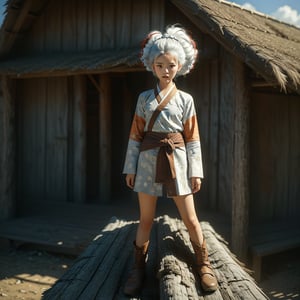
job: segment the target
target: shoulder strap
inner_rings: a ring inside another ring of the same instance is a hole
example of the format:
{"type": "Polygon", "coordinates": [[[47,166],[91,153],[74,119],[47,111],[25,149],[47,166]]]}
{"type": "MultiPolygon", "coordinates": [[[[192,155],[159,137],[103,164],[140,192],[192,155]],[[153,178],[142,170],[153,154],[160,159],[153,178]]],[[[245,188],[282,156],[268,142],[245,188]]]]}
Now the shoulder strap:
{"type": "MultiPolygon", "coordinates": [[[[167,97],[162,101],[159,104],[156,109],[153,113],[149,122],[148,127],[148,131],[152,131],[153,126],[156,119],[159,114],[176,94],[177,90],[176,86],[174,86],[174,87],[167,97]]],[[[158,94],[157,88],[154,89],[155,97],[157,100],[160,99],[159,92],[158,94]]]]}

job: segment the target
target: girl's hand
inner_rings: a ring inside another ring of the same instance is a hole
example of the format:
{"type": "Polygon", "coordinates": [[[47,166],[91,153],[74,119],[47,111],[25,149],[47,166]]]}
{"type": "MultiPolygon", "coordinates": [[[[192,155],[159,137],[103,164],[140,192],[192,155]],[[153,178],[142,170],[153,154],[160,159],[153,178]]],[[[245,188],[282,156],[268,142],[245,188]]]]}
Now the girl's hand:
{"type": "Polygon", "coordinates": [[[135,174],[127,174],[126,177],[126,183],[129,188],[133,189],[135,181],[135,174]]]}
{"type": "Polygon", "coordinates": [[[191,180],[192,193],[195,193],[199,191],[201,187],[201,179],[197,177],[192,177],[191,180]]]}

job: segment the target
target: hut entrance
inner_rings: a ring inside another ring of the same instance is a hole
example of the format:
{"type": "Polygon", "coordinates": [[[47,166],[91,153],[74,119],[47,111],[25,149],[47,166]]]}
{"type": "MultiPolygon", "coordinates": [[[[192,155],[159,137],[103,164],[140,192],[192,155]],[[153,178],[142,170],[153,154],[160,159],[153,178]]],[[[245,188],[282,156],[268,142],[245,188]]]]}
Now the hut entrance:
{"type": "Polygon", "coordinates": [[[129,196],[129,191],[125,185],[124,177],[122,171],[127,146],[130,127],[138,95],[143,89],[152,86],[153,79],[144,72],[136,72],[134,73],[115,73],[93,76],[87,76],[87,84],[86,117],[87,121],[86,144],[86,201],[89,203],[105,203],[113,201],[120,198],[129,196]]]}
{"type": "Polygon", "coordinates": [[[149,87],[153,87],[153,79],[145,72],[118,73],[64,77],[22,79],[18,80],[16,100],[17,106],[17,143],[18,147],[17,168],[17,188],[18,208],[48,203],[91,203],[98,204],[111,202],[116,198],[128,196],[130,192],[125,185],[122,171],[128,140],[129,131],[138,95],[141,91],[149,87]]]}

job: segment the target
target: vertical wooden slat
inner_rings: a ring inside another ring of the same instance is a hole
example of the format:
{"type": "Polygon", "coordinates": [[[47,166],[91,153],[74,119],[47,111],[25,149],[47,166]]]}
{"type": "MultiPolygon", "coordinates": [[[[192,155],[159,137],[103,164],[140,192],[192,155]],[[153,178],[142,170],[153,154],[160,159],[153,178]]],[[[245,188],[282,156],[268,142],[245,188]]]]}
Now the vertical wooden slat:
{"type": "Polygon", "coordinates": [[[88,50],[87,49],[88,43],[88,6],[90,1],[79,1],[77,0],[77,18],[76,27],[77,37],[76,35],[77,41],[77,50],[82,51],[88,50]]]}
{"type": "Polygon", "coordinates": [[[46,127],[47,133],[46,147],[47,151],[46,160],[46,192],[48,200],[53,201],[67,201],[67,176],[68,172],[67,159],[68,131],[67,133],[68,125],[68,108],[67,79],[65,78],[49,78],[47,81],[47,123],[46,127]]]}
{"type": "Polygon", "coordinates": [[[218,157],[219,145],[218,141],[219,135],[219,88],[218,90],[219,82],[219,65],[218,60],[213,60],[210,65],[211,70],[210,79],[210,104],[209,127],[209,133],[208,137],[209,149],[209,159],[208,164],[209,174],[208,185],[208,189],[209,197],[208,195],[209,203],[209,207],[212,209],[216,209],[218,204],[217,202],[218,192],[217,185],[218,187],[218,157]]]}
{"type": "Polygon", "coordinates": [[[165,3],[164,1],[156,0],[154,1],[150,1],[150,9],[151,13],[150,20],[150,30],[163,30],[164,28],[165,20],[164,15],[165,17],[165,3]]]}
{"type": "MultiPolygon", "coordinates": [[[[118,26],[115,26],[115,38],[116,44],[120,47],[128,47],[130,44],[130,38],[131,32],[130,32],[132,16],[131,17],[131,12],[132,0],[128,1],[118,0],[115,1],[116,5],[116,19],[118,22],[118,26]]],[[[133,28],[134,32],[138,29],[137,28],[133,28]]]]}
{"type": "Polygon", "coordinates": [[[251,216],[254,220],[259,221],[262,219],[270,219],[273,213],[272,185],[273,187],[272,179],[273,175],[272,162],[272,157],[270,154],[269,149],[271,142],[272,131],[277,129],[272,128],[273,122],[272,101],[262,94],[252,93],[250,121],[251,126],[250,135],[251,169],[250,168],[251,179],[251,199],[250,204],[251,216]]]}
{"type": "Polygon", "coordinates": [[[250,104],[249,91],[247,85],[246,73],[244,63],[236,58],[234,59],[231,70],[235,75],[232,87],[233,93],[232,95],[234,103],[234,138],[232,167],[233,171],[232,184],[232,214],[231,239],[233,251],[242,259],[247,259],[248,239],[249,207],[249,132],[250,128],[249,124],[250,108],[250,104]]]}
{"type": "Polygon", "coordinates": [[[221,58],[220,83],[220,114],[219,147],[219,197],[218,201],[220,210],[230,215],[231,211],[232,193],[232,173],[233,159],[232,155],[233,151],[233,133],[234,107],[232,86],[234,81],[234,71],[232,68],[233,59],[231,55],[224,50],[220,54],[221,58]]]}
{"type": "MultiPolygon", "coordinates": [[[[206,207],[210,206],[209,202],[210,202],[208,195],[209,195],[209,183],[212,178],[210,177],[211,171],[209,161],[210,163],[210,158],[209,137],[209,132],[210,126],[209,122],[210,106],[210,66],[209,62],[201,64],[201,69],[198,69],[199,77],[194,78],[197,80],[192,83],[196,86],[196,92],[194,93],[195,103],[197,110],[201,144],[204,173],[204,178],[203,183],[201,187],[201,196],[204,200],[200,200],[205,204],[205,208],[206,207]]],[[[191,89],[189,87],[188,91],[191,89]]]]}
{"type": "Polygon", "coordinates": [[[131,20],[131,31],[130,37],[131,35],[131,44],[134,45],[134,44],[139,45],[139,44],[145,37],[148,32],[154,29],[149,29],[150,27],[150,18],[151,14],[150,5],[150,1],[132,1],[131,20]]]}
{"type": "Polygon", "coordinates": [[[86,81],[84,76],[74,76],[74,94],[73,117],[73,143],[72,147],[73,155],[73,174],[69,174],[73,179],[73,201],[77,203],[81,203],[85,202],[86,194],[86,81]]]}
{"type": "Polygon", "coordinates": [[[103,16],[101,29],[101,33],[102,37],[101,36],[103,50],[104,49],[109,49],[114,48],[116,44],[117,46],[117,42],[115,39],[115,28],[118,26],[116,18],[115,6],[116,0],[109,0],[111,1],[107,1],[103,2],[103,16]]]}
{"type": "Polygon", "coordinates": [[[76,50],[77,46],[77,37],[78,39],[77,30],[77,1],[62,1],[60,5],[58,5],[62,7],[62,25],[61,29],[62,39],[62,50],[69,51],[74,50],[72,51],[76,50]]]}
{"type": "Polygon", "coordinates": [[[100,157],[100,182],[99,186],[100,190],[99,192],[100,196],[100,203],[106,203],[110,201],[111,189],[111,134],[110,136],[111,128],[111,110],[110,87],[110,77],[106,74],[104,74],[99,77],[100,83],[100,88],[101,92],[99,102],[100,100],[100,110],[99,114],[100,124],[99,123],[100,129],[99,145],[100,157]]]}
{"type": "Polygon", "coordinates": [[[14,216],[16,207],[16,164],[16,140],[15,117],[15,101],[14,90],[15,92],[14,82],[3,76],[1,77],[0,98],[0,136],[1,140],[0,145],[0,221],[14,216]]]}
{"type": "Polygon", "coordinates": [[[244,64],[224,49],[221,54],[222,62],[220,84],[221,84],[220,105],[220,132],[219,157],[220,161],[219,168],[219,199],[224,211],[231,209],[231,241],[233,250],[240,258],[245,258],[247,253],[248,223],[249,187],[249,172],[248,168],[249,160],[249,97],[246,85],[245,70],[244,64]]]}
{"type": "Polygon", "coordinates": [[[62,42],[65,38],[69,38],[64,35],[63,29],[65,24],[63,21],[64,16],[63,13],[63,1],[58,6],[53,0],[50,4],[46,12],[42,17],[45,21],[40,31],[38,36],[43,37],[44,41],[45,49],[46,51],[61,50],[62,48],[62,42]]]}
{"type": "Polygon", "coordinates": [[[18,205],[20,209],[34,202],[38,202],[45,198],[45,142],[46,130],[45,125],[46,81],[45,79],[40,78],[38,79],[33,79],[19,80],[17,84],[18,116],[18,172],[18,188],[17,192],[18,205]]]}

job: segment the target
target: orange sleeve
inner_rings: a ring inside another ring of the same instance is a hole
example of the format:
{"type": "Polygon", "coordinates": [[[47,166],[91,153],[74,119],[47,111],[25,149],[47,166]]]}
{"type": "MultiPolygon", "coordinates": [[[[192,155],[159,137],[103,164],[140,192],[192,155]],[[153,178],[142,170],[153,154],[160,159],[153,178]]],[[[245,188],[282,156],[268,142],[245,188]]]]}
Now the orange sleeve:
{"type": "Polygon", "coordinates": [[[136,114],[135,113],[133,120],[130,132],[130,136],[129,138],[138,142],[140,142],[142,141],[144,136],[144,132],[145,124],[146,122],[144,118],[140,117],[136,114]]]}
{"type": "Polygon", "coordinates": [[[200,141],[199,131],[197,118],[196,115],[194,115],[186,121],[184,125],[184,129],[183,133],[184,137],[186,143],[196,141],[200,141]]]}

